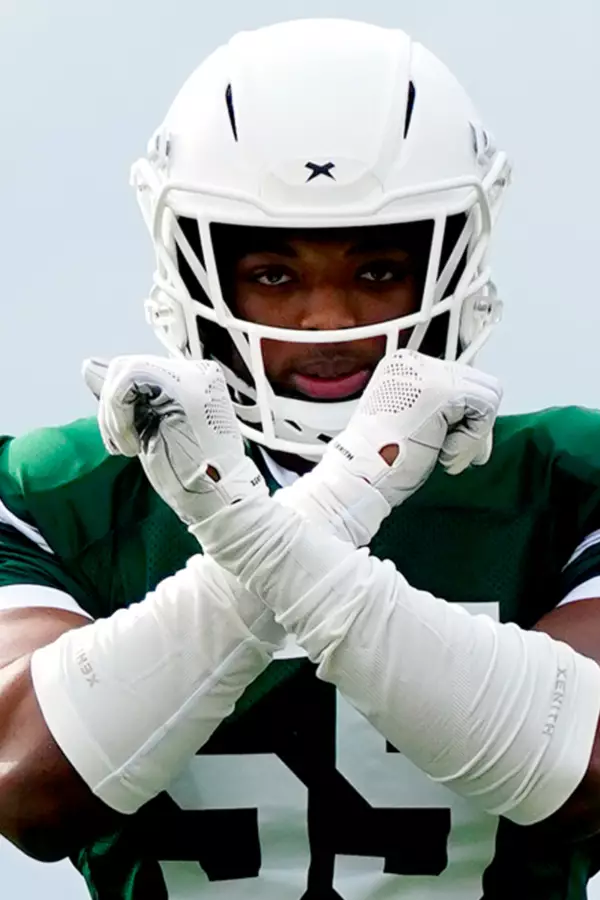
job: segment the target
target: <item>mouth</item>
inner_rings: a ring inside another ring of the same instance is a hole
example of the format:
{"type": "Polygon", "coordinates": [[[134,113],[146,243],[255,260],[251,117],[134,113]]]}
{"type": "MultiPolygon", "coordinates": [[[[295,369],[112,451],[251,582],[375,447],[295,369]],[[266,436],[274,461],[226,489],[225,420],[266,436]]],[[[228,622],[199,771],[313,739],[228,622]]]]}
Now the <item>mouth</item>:
{"type": "Polygon", "coordinates": [[[296,391],[313,399],[322,400],[336,400],[347,399],[362,392],[370,379],[372,373],[370,368],[364,368],[359,371],[334,377],[325,378],[316,376],[297,373],[292,374],[292,381],[296,391]]]}

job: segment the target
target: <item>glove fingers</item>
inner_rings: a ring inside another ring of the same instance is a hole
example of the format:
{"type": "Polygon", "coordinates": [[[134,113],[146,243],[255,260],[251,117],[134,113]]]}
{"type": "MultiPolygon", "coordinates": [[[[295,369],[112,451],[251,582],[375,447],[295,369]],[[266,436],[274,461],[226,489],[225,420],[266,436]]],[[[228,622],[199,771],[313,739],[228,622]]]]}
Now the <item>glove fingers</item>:
{"type": "Polygon", "coordinates": [[[101,402],[97,414],[99,430],[106,448],[113,455],[122,455],[130,457],[136,456],[140,450],[140,444],[135,423],[135,404],[117,407],[101,402]]]}
{"type": "Polygon", "coordinates": [[[483,435],[475,435],[462,427],[448,434],[441,451],[439,460],[449,474],[454,475],[459,474],[471,465],[482,465],[488,461],[492,447],[492,438],[491,431],[483,435]]]}
{"type": "MultiPolygon", "coordinates": [[[[498,401],[495,396],[485,396],[488,391],[467,397],[465,415],[459,424],[448,432],[440,453],[440,462],[450,474],[458,474],[472,464],[481,465],[488,461],[491,451],[491,438],[498,401]]],[[[497,387],[492,385],[494,395],[497,387]]]]}
{"type": "Polygon", "coordinates": [[[483,392],[487,394],[492,395],[496,398],[497,404],[502,395],[502,389],[498,379],[494,376],[468,365],[457,363],[451,363],[451,365],[463,381],[467,392],[477,394],[483,392]]]}
{"type": "Polygon", "coordinates": [[[141,449],[139,437],[147,422],[148,403],[158,389],[148,384],[148,378],[137,363],[137,357],[129,358],[117,358],[109,364],[106,374],[106,384],[103,388],[98,411],[98,423],[103,440],[109,452],[131,457],[137,455],[141,449]],[[141,384],[136,381],[136,375],[140,376],[141,384]]]}
{"type": "Polygon", "coordinates": [[[141,451],[140,435],[146,439],[153,429],[153,422],[157,419],[152,410],[153,401],[175,396],[178,383],[177,368],[180,361],[161,358],[133,356],[114,358],[106,368],[102,362],[92,361],[85,367],[84,377],[94,393],[102,380],[100,403],[98,411],[98,423],[104,443],[110,453],[133,457],[141,451]],[[108,389],[110,396],[105,396],[108,389]]]}

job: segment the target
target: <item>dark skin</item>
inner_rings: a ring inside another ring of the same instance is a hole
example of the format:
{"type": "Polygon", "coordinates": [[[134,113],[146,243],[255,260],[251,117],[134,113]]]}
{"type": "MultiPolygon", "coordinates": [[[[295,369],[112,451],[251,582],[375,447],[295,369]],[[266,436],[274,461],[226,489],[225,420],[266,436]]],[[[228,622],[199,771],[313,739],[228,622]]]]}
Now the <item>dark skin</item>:
{"type": "MultiPolygon", "coordinates": [[[[54,641],[62,632],[88,624],[88,620],[74,613],[49,609],[32,608],[0,612],[0,832],[32,857],[44,860],[61,859],[90,839],[112,831],[120,817],[96,798],[68,762],[46,727],[33,690],[29,666],[32,651],[54,641]]],[[[249,319],[287,327],[311,329],[331,329],[382,321],[415,310],[423,275],[422,263],[414,252],[397,246],[356,249],[356,241],[301,238],[286,241],[287,246],[256,248],[236,259],[234,276],[235,298],[238,311],[249,319]]],[[[523,829],[523,839],[535,842],[575,840],[600,832],[600,736],[598,732],[587,772],[578,789],[558,812],[541,825],[523,829]]],[[[380,338],[346,344],[342,350],[326,345],[266,342],[264,348],[266,370],[271,380],[285,390],[295,391],[293,372],[323,364],[323,348],[343,365],[374,367],[384,351],[380,338]]],[[[551,611],[535,626],[600,662],[600,598],[581,601],[551,611]]],[[[285,465],[298,460],[283,459],[285,465]]]]}
{"type": "MultiPolygon", "coordinates": [[[[241,318],[267,325],[309,331],[332,330],[358,327],[391,320],[415,312],[418,308],[426,263],[426,252],[419,242],[410,252],[397,244],[393,237],[382,233],[365,241],[364,234],[358,239],[332,240],[323,235],[316,239],[274,240],[266,250],[250,252],[240,257],[235,266],[235,307],[241,318]]],[[[372,372],[385,352],[385,337],[375,337],[341,344],[298,344],[269,340],[262,341],[264,365],[270,382],[279,392],[294,396],[304,396],[295,379],[298,373],[327,378],[367,369],[372,372]]],[[[273,452],[273,456],[285,467],[303,473],[311,468],[313,464],[291,454],[273,452]]],[[[390,449],[384,455],[390,464],[396,456],[390,449]]]]}
{"type": "MultiPolygon", "coordinates": [[[[310,331],[346,329],[382,322],[416,311],[418,301],[418,281],[413,260],[406,251],[383,243],[375,250],[371,242],[323,241],[289,240],[266,252],[249,253],[238,260],[236,268],[236,307],[242,318],[267,325],[310,331]]],[[[323,377],[331,377],[330,361],[333,354],[342,369],[368,367],[372,369],[382,357],[385,347],[383,338],[377,337],[343,344],[294,344],[271,340],[263,341],[263,355],[269,380],[277,387],[295,391],[293,373],[306,371],[317,376],[324,366],[323,377]]]]}

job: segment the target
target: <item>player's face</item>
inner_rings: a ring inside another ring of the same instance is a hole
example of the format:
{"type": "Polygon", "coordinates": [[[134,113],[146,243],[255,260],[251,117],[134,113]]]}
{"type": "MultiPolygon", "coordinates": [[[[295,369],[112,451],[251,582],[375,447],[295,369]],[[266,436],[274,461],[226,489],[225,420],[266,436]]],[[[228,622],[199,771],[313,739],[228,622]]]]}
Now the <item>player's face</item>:
{"type": "MultiPolygon", "coordinates": [[[[383,322],[415,312],[419,305],[429,249],[429,232],[409,233],[405,228],[349,229],[332,236],[324,231],[318,236],[289,232],[282,235],[272,229],[254,238],[254,244],[235,261],[233,292],[236,309],[241,318],[266,325],[310,331],[343,329],[383,322]]],[[[280,393],[320,400],[341,400],[360,394],[385,350],[385,337],[376,337],[346,343],[304,344],[265,340],[261,343],[267,376],[280,393]]]]}

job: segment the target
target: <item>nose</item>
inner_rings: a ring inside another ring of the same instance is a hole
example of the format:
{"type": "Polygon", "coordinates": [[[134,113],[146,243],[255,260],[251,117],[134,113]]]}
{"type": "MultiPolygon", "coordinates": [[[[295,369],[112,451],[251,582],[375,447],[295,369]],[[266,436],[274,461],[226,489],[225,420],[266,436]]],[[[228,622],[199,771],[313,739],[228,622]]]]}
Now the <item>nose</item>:
{"type": "Polygon", "coordinates": [[[300,324],[301,328],[307,330],[334,330],[355,327],[358,323],[351,298],[345,290],[333,288],[329,286],[315,286],[305,295],[300,324]]]}

